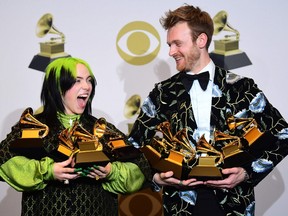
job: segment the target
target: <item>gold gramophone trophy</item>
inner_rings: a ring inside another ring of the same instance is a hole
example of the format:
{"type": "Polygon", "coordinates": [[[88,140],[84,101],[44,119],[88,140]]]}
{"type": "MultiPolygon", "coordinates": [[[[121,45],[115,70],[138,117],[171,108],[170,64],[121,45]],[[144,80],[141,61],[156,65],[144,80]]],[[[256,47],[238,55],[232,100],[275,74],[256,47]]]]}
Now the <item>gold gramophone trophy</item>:
{"type": "Polygon", "coordinates": [[[20,123],[21,133],[21,138],[16,139],[15,141],[11,143],[10,148],[11,151],[15,152],[27,157],[35,159],[39,159],[47,155],[47,154],[43,146],[43,141],[42,139],[49,133],[49,129],[48,126],[42,123],[36,119],[33,115],[33,109],[29,107],[29,108],[25,109],[20,118],[19,125],[20,123]]]}
{"type": "Polygon", "coordinates": [[[192,166],[196,163],[195,158],[195,151],[189,142],[185,128],[179,131],[173,136],[170,130],[170,122],[163,122],[157,126],[157,130],[162,133],[163,137],[154,137],[149,145],[144,146],[141,150],[153,168],[162,172],[173,171],[175,177],[181,179],[187,179],[192,166]]]}
{"type": "Polygon", "coordinates": [[[199,180],[206,180],[211,179],[215,180],[222,179],[222,174],[220,170],[220,165],[222,165],[223,161],[223,157],[222,153],[216,150],[212,145],[207,142],[203,134],[198,141],[197,144],[196,148],[197,160],[197,164],[195,164],[189,174],[189,177],[195,178],[199,180]]]}
{"type": "Polygon", "coordinates": [[[226,11],[219,11],[213,19],[214,27],[214,35],[216,35],[223,31],[227,31],[235,34],[229,35],[225,35],[224,38],[218,40],[214,40],[214,50],[210,54],[211,59],[215,62],[215,64],[223,68],[228,70],[250,65],[252,64],[245,52],[244,52],[239,49],[239,45],[240,33],[236,29],[232,28],[230,24],[227,21],[228,16],[226,11]]]}
{"type": "Polygon", "coordinates": [[[271,143],[275,142],[276,138],[275,136],[270,133],[272,132],[266,131],[262,131],[260,130],[256,121],[254,118],[235,118],[234,116],[230,116],[227,120],[228,127],[231,132],[232,133],[239,134],[244,149],[249,152],[249,153],[255,157],[259,156],[259,154],[262,154],[263,149],[265,149],[269,143],[271,143]]]}
{"type": "Polygon", "coordinates": [[[93,134],[90,133],[85,129],[77,122],[75,122],[73,127],[72,134],[72,135],[77,147],[75,157],[75,167],[91,166],[94,164],[99,164],[104,165],[108,163],[111,159],[108,156],[103,150],[103,145],[99,140],[104,134],[104,132],[99,126],[101,127],[101,123],[98,122],[100,121],[96,121],[94,125],[93,132],[93,134]]]}
{"type": "Polygon", "coordinates": [[[216,130],[214,133],[214,139],[215,143],[220,142],[222,142],[224,146],[222,148],[223,160],[224,162],[222,167],[225,168],[238,167],[243,165],[253,160],[254,158],[245,148],[241,141],[241,138],[237,136],[232,136],[230,135],[216,130]]]}
{"type": "Polygon", "coordinates": [[[103,137],[105,137],[103,145],[104,151],[108,154],[111,159],[112,160],[116,160],[123,161],[137,157],[140,153],[140,150],[136,148],[132,145],[128,145],[125,143],[123,135],[118,132],[118,131],[111,128],[110,129],[108,125],[105,118],[102,117],[97,120],[97,125],[96,129],[99,133],[103,134],[103,137]]]}
{"type": "Polygon", "coordinates": [[[34,56],[29,66],[29,68],[35,69],[41,71],[45,71],[47,65],[52,61],[57,58],[71,56],[64,52],[65,37],[63,33],[56,29],[54,25],[53,24],[53,18],[52,14],[48,13],[42,16],[39,20],[37,24],[36,31],[36,35],[41,38],[48,34],[55,34],[61,36],[59,37],[50,38],[48,41],[42,42],[40,42],[40,53],[34,56]]]}

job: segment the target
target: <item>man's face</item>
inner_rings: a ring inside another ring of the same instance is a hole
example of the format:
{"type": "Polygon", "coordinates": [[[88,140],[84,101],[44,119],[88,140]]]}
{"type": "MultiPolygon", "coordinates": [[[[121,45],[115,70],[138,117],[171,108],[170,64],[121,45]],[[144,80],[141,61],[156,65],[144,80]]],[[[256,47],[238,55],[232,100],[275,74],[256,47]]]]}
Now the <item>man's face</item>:
{"type": "Polygon", "coordinates": [[[176,63],[176,67],[178,71],[193,71],[193,68],[197,67],[197,64],[199,60],[200,56],[200,51],[196,44],[192,42],[191,31],[188,26],[186,22],[180,22],[168,30],[167,35],[167,44],[170,46],[169,55],[175,59],[176,63]]]}

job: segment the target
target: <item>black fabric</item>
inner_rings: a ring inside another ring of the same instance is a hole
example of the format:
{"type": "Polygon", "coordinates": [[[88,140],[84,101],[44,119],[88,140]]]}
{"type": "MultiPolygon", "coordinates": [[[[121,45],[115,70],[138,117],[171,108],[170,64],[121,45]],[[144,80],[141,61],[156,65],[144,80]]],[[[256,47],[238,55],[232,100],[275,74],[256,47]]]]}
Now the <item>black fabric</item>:
{"type": "Polygon", "coordinates": [[[194,80],[198,80],[201,87],[204,91],[208,88],[207,87],[209,80],[209,72],[207,71],[202,73],[193,75],[182,72],[181,78],[186,90],[189,91],[193,84],[194,80]]]}
{"type": "Polygon", "coordinates": [[[214,191],[208,188],[200,188],[196,190],[197,192],[197,197],[196,204],[193,209],[193,214],[191,215],[200,216],[207,216],[211,215],[216,216],[224,216],[226,215],[221,208],[217,199],[214,193],[214,191]]]}

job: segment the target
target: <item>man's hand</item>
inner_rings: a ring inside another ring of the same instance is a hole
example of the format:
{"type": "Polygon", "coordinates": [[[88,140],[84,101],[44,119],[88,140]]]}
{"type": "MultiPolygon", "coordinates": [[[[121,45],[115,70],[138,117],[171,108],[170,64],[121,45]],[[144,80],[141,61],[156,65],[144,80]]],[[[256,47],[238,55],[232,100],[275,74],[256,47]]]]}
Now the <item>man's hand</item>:
{"type": "Polygon", "coordinates": [[[246,173],[244,169],[240,167],[236,167],[232,168],[223,169],[221,174],[228,176],[228,177],[222,180],[209,180],[204,183],[206,185],[209,187],[228,189],[229,189],[233,188],[245,180],[246,176],[246,173]]]}
{"type": "Polygon", "coordinates": [[[153,177],[154,182],[161,186],[173,186],[178,188],[189,187],[195,187],[195,186],[204,184],[204,182],[202,181],[197,181],[197,179],[193,178],[185,180],[180,180],[174,177],[173,176],[173,171],[167,171],[169,172],[161,173],[156,173],[153,177]]]}

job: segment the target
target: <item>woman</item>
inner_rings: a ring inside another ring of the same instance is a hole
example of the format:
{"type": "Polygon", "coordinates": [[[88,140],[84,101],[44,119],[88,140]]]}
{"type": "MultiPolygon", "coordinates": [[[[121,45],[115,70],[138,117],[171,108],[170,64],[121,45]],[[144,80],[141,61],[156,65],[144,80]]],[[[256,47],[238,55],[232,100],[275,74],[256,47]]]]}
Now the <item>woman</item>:
{"type": "MultiPolygon", "coordinates": [[[[95,91],[96,80],[88,64],[83,60],[71,57],[57,59],[48,65],[42,88],[41,97],[43,104],[43,112],[34,116],[36,120],[49,127],[49,133],[42,139],[43,145],[47,155],[39,159],[35,159],[38,155],[29,158],[11,151],[10,144],[21,137],[21,125],[20,121],[14,126],[6,139],[1,142],[0,151],[0,177],[6,181],[9,185],[18,191],[23,192],[22,201],[22,215],[54,215],[90,215],[117,215],[117,193],[131,193],[141,188],[145,178],[143,174],[137,165],[131,162],[110,162],[105,166],[101,166],[89,167],[90,172],[79,172],[79,169],[74,168],[75,162],[73,157],[63,161],[58,162],[53,156],[59,145],[59,135],[62,131],[71,127],[76,120],[83,128],[93,134],[93,127],[97,119],[91,115],[91,104],[95,91]]],[[[116,129],[114,125],[107,123],[107,126],[125,137],[123,133],[116,129]]]]}

